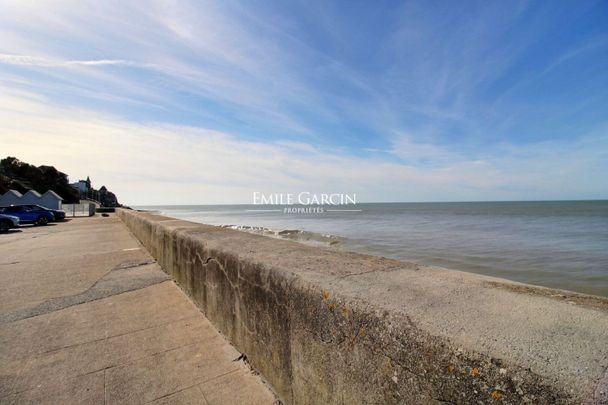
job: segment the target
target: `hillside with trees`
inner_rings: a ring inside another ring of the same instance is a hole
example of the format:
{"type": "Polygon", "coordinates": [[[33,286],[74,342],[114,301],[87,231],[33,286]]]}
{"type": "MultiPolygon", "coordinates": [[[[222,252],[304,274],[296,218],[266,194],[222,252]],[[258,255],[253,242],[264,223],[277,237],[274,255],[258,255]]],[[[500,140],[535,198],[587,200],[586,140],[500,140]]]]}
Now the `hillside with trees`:
{"type": "Polygon", "coordinates": [[[65,173],[58,171],[55,167],[44,165],[38,167],[21,161],[14,157],[6,157],[0,161],[0,194],[6,193],[9,189],[13,189],[23,194],[30,190],[34,190],[42,194],[48,190],[52,190],[58,194],[64,199],[64,203],[79,203],[79,192],[69,185],[68,177],[65,173]]]}
{"type": "Polygon", "coordinates": [[[121,206],[118,201],[116,196],[103,185],[98,191],[92,187],[89,179],[87,177],[87,192],[82,194],[77,189],[70,185],[68,177],[65,173],[58,171],[55,167],[44,165],[38,167],[21,161],[14,157],[6,157],[0,161],[0,194],[3,194],[9,190],[12,189],[24,194],[29,190],[34,190],[42,194],[49,190],[54,191],[64,199],[63,204],[79,203],[80,198],[87,198],[99,201],[102,206],[109,207],[114,207],[121,206]]]}

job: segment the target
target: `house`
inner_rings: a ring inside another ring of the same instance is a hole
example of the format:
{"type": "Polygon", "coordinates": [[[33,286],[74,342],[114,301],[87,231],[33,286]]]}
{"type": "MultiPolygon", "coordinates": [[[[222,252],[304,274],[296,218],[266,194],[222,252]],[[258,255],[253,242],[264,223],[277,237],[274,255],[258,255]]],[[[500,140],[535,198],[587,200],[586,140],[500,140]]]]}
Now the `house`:
{"type": "Polygon", "coordinates": [[[70,186],[78,190],[81,196],[82,195],[86,195],[91,189],[91,182],[89,176],[88,178],[88,175],[86,180],[79,180],[78,182],[72,183],[71,182],[70,186]]]}
{"type": "Polygon", "coordinates": [[[70,186],[76,189],[82,194],[84,194],[88,192],[88,189],[85,180],[79,180],[79,181],[74,183],[70,183],[70,186]]]}
{"type": "Polygon", "coordinates": [[[63,199],[53,191],[49,190],[42,195],[34,190],[30,190],[23,195],[15,190],[10,190],[0,197],[0,206],[16,205],[23,204],[34,204],[43,206],[52,209],[60,209],[63,199]]]}

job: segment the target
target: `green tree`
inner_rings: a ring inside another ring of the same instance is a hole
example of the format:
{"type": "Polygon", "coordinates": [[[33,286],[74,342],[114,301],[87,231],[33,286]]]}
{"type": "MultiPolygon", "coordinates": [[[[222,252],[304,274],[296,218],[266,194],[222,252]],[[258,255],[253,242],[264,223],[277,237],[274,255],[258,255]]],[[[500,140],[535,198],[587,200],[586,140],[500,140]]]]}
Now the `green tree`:
{"type": "Polygon", "coordinates": [[[40,193],[44,193],[49,190],[54,191],[64,199],[64,203],[77,203],[79,199],[78,191],[69,185],[68,178],[66,174],[59,171],[54,167],[45,165],[37,167],[21,161],[14,157],[8,157],[0,160],[0,192],[4,193],[10,189],[14,189],[24,194],[29,190],[34,190],[40,193]]]}

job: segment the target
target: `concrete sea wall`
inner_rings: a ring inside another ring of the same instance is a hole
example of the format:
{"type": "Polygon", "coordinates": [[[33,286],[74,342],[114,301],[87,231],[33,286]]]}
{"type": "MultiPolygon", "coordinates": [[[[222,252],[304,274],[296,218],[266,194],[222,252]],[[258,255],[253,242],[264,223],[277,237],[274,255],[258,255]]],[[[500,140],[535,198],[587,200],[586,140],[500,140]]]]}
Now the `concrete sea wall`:
{"type": "Polygon", "coordinates": [[[271,384],[283,401],[290,404],[395,403],[405,404],[468,403],[608,403],[608,299],[531,286],[499,279],[358,254],[332,251],[217,227],[128,210],[117,210],[119,216],[150,253],[210,320],[247,358],[253,367],[271,384]]]}

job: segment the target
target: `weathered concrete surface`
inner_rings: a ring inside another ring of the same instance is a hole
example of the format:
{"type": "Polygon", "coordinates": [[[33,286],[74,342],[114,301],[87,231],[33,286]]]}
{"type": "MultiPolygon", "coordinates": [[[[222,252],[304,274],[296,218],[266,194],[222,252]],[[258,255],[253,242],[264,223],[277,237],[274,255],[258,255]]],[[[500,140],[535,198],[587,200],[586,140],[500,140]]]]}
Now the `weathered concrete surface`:
{"type": "Polygon", "coordinates": [[[335,252],[221,228],[176,220],[148,213],[120,210],[118,214],[161,266],[195,302],[207,317],[243,352],[287,403],[493,403],[608,403],[608,303],[605,299],[524,285],[499,279],[358,254],[335,252]]]}
{"type": "Polygon", "coordinates": [[[112,215],[108,218],[99,217],[78,219],[45,227],[26,227],[0,237],[0,403],[91,404],[106,403],[231,404],[246,396],[249,402],[269,405],[275,402],[273,394],[242,361],[232,361],[241,354],[229,344],[159,267],[119,219],[112,215]]]}

